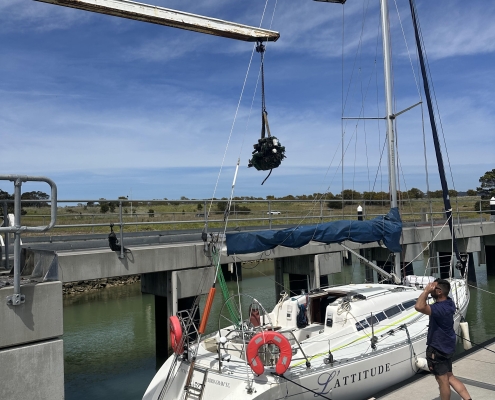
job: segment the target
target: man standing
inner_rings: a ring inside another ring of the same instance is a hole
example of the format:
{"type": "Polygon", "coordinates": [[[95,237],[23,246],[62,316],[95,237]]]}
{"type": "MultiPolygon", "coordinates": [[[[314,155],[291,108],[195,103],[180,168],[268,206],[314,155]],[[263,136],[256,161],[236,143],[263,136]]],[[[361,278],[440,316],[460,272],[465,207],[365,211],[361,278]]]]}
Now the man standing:
{"type": "Polygon", "coordinates": [[[471,398],[464,384],[455,377],[452,372],[452,357],[455,351],[456,335],[453,328],[454,324],[454,315],[457,307],[448,295],[450,291],[450,284],[447,280],[437,279],[433,282],[428,284],[418,299],[415,306],[416,311],[429,315],[429,325],[428,330],[426,356],[429,368],[435,376],[439,386],[441,400],[450,400],[451,392],[450,386],[465,400],[470,400],[471,398]],[[429,294],[437,301],[430,305],[426,302],[429,294]]]}

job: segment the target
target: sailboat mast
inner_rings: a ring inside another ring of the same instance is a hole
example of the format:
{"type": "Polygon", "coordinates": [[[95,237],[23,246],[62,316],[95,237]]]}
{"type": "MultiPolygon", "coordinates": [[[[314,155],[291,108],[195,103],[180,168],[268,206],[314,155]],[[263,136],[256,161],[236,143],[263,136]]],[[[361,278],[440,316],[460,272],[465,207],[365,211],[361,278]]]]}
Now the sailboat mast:
{"type": "MultiPolygon", "coordinates": [[[[393,126],[394,115],[393,108],[393,84],[391,72],[392,67],[389,21],[388,0],[381,0],[381,13],[382,35],[383,48],[384,68],[385,96],[386,110],[387,133],[388,149],[388,162],[389,184],[391,208],[395,208],[398,204],[397,199],[396,155],[395,157],[395,136],[393,126]]],[[[400,258],[400,253],[394,253],[394,271],[397,277],[401,277],[400,258]]]]}
{"type": "Polygon", "coordinates": [[[453,226],[452,215],[452,207],[450,201],[449,191],[447,182],[441,149],[438,134],[429,83],[426,67],[423,47],[421,44],[421,40],[418,27],[418,23],[414,1],[409,1],[415,36],[417,49],[421,70],[425,95],[426,98],[430,121],[439,174],[442,191],[446,216],[453,241],[453,248],[457,259],[462,265],[464,269],[466,266],[467,259],[460,254],[453,226]]]}

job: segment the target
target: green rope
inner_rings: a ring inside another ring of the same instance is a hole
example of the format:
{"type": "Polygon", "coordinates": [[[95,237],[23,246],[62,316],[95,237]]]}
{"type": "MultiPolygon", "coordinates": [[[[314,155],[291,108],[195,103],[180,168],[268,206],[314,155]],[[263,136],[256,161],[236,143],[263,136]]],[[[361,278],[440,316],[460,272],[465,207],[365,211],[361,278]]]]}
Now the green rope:
{"type": "Polygon", "coordinates": [[[227,301],[230,297],[230,293],[226,283],[222,269],[220,265],[220,256],[219,252],[215,249],[213,249],[213,258],[217,271],[217,276],[220,286],[225,303],[226,301],[226,306],[231,318],[232,322],[238,327],[240,327],[240,323],[241,321],[238,310],[235,309],[231,301],[227,301]]]}

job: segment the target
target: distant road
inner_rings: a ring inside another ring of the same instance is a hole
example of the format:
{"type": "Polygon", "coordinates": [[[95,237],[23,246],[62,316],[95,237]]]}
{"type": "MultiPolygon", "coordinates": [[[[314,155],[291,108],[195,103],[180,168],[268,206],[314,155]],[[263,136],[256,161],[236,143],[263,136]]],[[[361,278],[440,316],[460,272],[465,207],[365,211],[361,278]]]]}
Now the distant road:
{"type": "MultiPolygon", "coordinates": [[[[63,235],[48,235],[34,237],[22,236],[22,247],[44,250],[57,250],[62,251],[109,248],[108,239],[108,234],[63,235]]],[[[141,246],[190,242],[202,242],[201,235],[202,231],[198,229],[193,229],[189,230],[140,231],[136,232],[128,231],[124,232],[124,246],[141,246]]],[[[244,231],[249,230],[263,230],[263,226],[254,226],[228,230],[228,232],[244,231]]],[[[273,229],[282,229],[290,227],[295,225],[280,225],[273,229]]],[[[218,233],[220,229],[213,229],[208,232],[218,233]]],[[[121,236],[116,232],[119,241],[121,236]]]]}
{"type": "MultiPolygon", "coordinates": [[[[56,250],[63,251],[93,249],[100,249],[108,247],[108,233],[99,234],[67,235],[48,235],[32,237],[24,236],[22,238],[23,247],[44,250],[56,250]]],[[[191,229],[189,230],[140,231],[136,232],[130,231],[124,231],[124,246],[141,246],[190,242],[201,242],[201,230],[197,229],[191,229]]],[[[226,232],[232,232],[256,230],[266,230],[270,228],[259,226],[247,226],[234,229],[230,229],[226,232]]],[[[421,223],[404,223],[403,227],[420,226],[430,226],[428,222],[421,223]]],[[[283,229],[296,226],[296,224],[289,225],[277,225],[271,229],[283,229]]],[[[444,221],[439,220],[434,223],[434,226],[443,225],[444,221]]],[[[478,220],[466,220],[462,223],[468,223],[479,222],[478,220]]],[[[209,231],[214,233],[221,231],[217,228],[209,231]]],[[[116,232],[119,241],[121,236],[116,232]]]]}

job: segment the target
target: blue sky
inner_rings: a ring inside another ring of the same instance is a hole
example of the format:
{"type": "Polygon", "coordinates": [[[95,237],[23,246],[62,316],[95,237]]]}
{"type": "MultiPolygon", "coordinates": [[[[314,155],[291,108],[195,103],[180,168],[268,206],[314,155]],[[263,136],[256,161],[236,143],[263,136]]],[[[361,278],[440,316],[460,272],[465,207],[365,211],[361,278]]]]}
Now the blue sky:
{"type": "MultiPolygon", "coordinates": [[[[388,190],[386,159],[380,156],[386,128],[375,121],[341,121],[343,97],[345,101],[344,116],[378,116],[384,115],[381,44],[378,27],[378,0],[349,0],[345,7],[306,0],[234,1],[219,0],[187,1],[148,0],[151,4],[277,30],[282,35],[277,42],[268,44],[265,61],[266,98],[271,130],[286,148],[287,158],[262,187],[266,173],[246,168],[253,146],[260,134],[259,56],[255,52],[237,115],[236,111],[253,50],[253,44],[26,0],[4,0],[0,2],[0,132],[2,139],[1,175],[20,174],[49,177],[58,184],[59,199],[112,199],[127,195],[139,199],[228,197],[237,158],[242,159],[235,194],[239,196],[295,195],[329,191],[339,193],[343,187],[358,190],[388,190]],[[345,27],[344,48],[342,44],[343,14],[345,27]],[[342,173],[342,140],[345,151],[342,173]],[[223,167],[217,188],[216,184],[222,162],[223,167]]],[[[495,73],[495,2],[450,0],[438,1],[417,0],[417,4],[444,135],[446,146],[443,151],[451,186],[460,191],[477,187],[479,177],[495,165],[495,73]]],[[[394,49],[395,105],[397,112],[419,101],[415,77],[418,73],[407,1],[390,2],[391,33],[394,49]]],[[[420,106],[398,118],[398,137],[401,190],[417,187],[426,191],[425,160],[420,106]]],[[[429,131],[425,129],[430,190],[440,189],[429,131]]],[[[48,187],[27,183],[22,189],[49,191],[48,187]]],[[[13,193],[12,183],[0,182],[0,188],[13,193]]]]}

